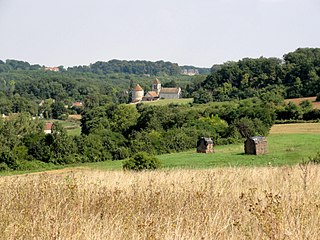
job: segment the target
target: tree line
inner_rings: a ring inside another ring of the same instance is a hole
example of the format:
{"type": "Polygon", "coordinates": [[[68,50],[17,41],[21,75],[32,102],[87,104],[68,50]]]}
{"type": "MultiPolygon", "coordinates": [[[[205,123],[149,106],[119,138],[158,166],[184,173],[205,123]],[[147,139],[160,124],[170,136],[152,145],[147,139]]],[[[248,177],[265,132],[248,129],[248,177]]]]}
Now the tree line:
{"type": "MultiPolygon", "coordinates": [[[[164,106],[116,104],[109,102],[102,102],[98,105],[84,108],[82,112],[81,125],[81,136],[69,136],[66,131],[58,122],[54,122],[52,129],[52,134],[44,134],[44,121],[33,117],[27,112],[11,115],[4,118],[0,116],[0,170],[23,170],[43,167],[49,164],[53,165],[111,160],[122,160],[142,152],[152,155],[183,151],[190,149],[195,149],[198,137],[211,137],[216,145],[242,142],[245,137],[259,135],[267,136],[271,126],[277,121],[311,120],[320,118],[320,110],[313,109],[310,101],[305,101],[298,105],[291,103],[284,105],[283,100],[273,92],[269,92],[250,99],[202,104],[176,105],[172,104],[164,106]]],[[[57,112],[65,107],[57,107],[55,103],[51,103],[57,112]]]]}
{"type": "Polygon", "coordinates": [[[171,75],[180,75],[181,70],[178,64],[169,62],[161,61],[156,61],[156,62],[136,60],[135,61],[117,60],[111,60],[107,62],[99,61],[89,65],[90,66],[77,66],[69,68],[68,67],[68,71],[77,72],[90,72],[98,74],[122,73],[129,74],[134,74],[143,75],[141,74],[158,75],[164,74],[171,75]]]}
{"type": "Polygon", "coordinates": [[[214,101],[226,101],[234,99],[244,99],[249,97],[253,97],[265,92],[272,91],[276,92],[285,98],[293,98],[315,96],[320,92],[320,48],[300,48],[295,51],[284,55],[283,59],[262,57],[255,59],[249,58],[245,58],[236,62],[227,62],[218,66],[214,66],[212,73],[206,77],[204,81],[193,85],[189,85],[187,90],[189,95],[194,97],[195,102],[202,103],[214,101]]]}
{"type": "Polygon", "coordinates": [[[117,104],[108,103],[83,110],[81,124],[82,132],[80,136],[69,136],[59,123],[53,123],[52,134],[45,134],[43,130],[43,122],[37,119],[33,119],[29,113],[13,115],[8,118],[0,118],[0,169],[24,169],[45,164],[64,164],[80,162],[90,162],[125,159],[139,152],[146,152],[151,155],[182,151],[195,148],[198,138],[204,136],[212,138],[216,144],[224,144],[242,141],[244,131],[250,135],[266,135],[275,120],[275,112],[271,105],[266,104],[260,99],[249,99],[248,100],[231,102],[220,105],[209,105],[180,106],[174,105],[160,106],[117,104]]]}

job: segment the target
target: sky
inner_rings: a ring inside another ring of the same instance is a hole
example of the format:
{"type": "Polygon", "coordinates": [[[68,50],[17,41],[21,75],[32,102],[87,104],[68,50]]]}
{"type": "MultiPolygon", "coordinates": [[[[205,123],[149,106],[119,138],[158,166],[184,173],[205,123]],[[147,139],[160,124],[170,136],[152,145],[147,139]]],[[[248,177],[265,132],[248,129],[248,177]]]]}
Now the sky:
{"type": "Polygon", "coordinates": [[[0,0],[0,60],[13,59],[26,61],[30,63],[51,66],[67,66],[88,65],[97,61],[108,61],[112,59],[129,60],[168,61],[184,65],[192,65],[200,67],[208,67],[228,61],[236,61],[245,57],[281,57],[286,53],[291,52],[300,47],[320,47],[320,0],[314,0],[54,0],[0,0]]]}

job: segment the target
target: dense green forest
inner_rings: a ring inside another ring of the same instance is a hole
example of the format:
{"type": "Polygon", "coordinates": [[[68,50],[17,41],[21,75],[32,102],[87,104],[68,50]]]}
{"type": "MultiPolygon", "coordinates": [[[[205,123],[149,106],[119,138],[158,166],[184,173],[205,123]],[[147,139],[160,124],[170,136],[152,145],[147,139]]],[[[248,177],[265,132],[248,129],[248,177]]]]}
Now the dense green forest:
{"type": "Polygon", "coordinates": [[[286,98],[305,97],[317,95],[320,91],[320,48],[302,48],[284,55],[284,59],[272,58],[267,58],[261,57],[257,59],[245,58],[237,62],[227,62],[219,66],[214,66],[214,71],[202,82],[195,86],[188,86],[188,93],[195,98],[195,102],[201,103],[215,101],[224,101],[234,99],[243,99],[256,96],[264,92],[272,91],[276,92],[286,98]]]}
{"type": "Polygon", "coordinates": [[[158,75],[164,74],[171,75],[176,75],[180,74],[181,70],[178,64],[173,63],[169,62],[159,61],[155,62],[145,61],[135,61],[115,60],[111,60],[106,62],[99,61],[95,63],[88,66],[77,66],[68,68],[68,71],[75,72],[89,72],[99,74],[121,73],[130,74],[134,74],[143,75],[141,74],[158,75]]]}

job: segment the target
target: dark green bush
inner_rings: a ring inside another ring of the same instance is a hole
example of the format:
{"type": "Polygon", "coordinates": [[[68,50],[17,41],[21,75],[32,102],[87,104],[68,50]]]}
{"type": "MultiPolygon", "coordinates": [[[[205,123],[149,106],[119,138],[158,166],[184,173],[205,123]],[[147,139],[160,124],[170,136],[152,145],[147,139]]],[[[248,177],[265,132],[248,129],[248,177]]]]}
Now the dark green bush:
{"type": "Polygon", "coordinates": [[[7,151],[3,152],[2,152],[0,156],[0,163],[5,163],[10,169],[15,170],[17,169],[18,165],[17,161],[16,156],[14,156],[11,152],[7,151]]]}
{"type": "Polygon", "coordinates": [[[303,119],[306,120],[315,120],[320,119],[320,110],[318,109],[313,109],[309,111],[308,111],[303,114],[303,119]]]}
{"type": "Polygon", "coordinates": [[[314,156],[313,157],[309,157],[308,162],[311,163],[316,164],[320,164],[320,152],[316,152],[318,153],[314,156]]]}
{"type": "Polygon", "coordinates": [[[130,155],[130,149],[125,147],[119,147],[113,151],[112,154],[114,160],[119,160],[128,158],[130,155]]]}
{"type": "Polygon", "coordinates": [[[6,163],[2,162],[0,164],[0,171],[9,171],[10,169],[7,165],[6,163]]]}
{"type": "Polygon", "coordinates": [[[131,158],[123,162],[123,169],[126,170],[130,170],[139,171],[151,169],[156,169],[160,168],[161,164],[160,160],[153,156],[150,156],[148,153],[144,152],[138,152],[131,158]]]}
{"type": "Polygon", "coordinates": [[[20,161],[18,165],[16,170],[24,171],[28,170],[39,169],[49,169],[55,165],[51,163],[46,163],[41,161],[35,160],[31,161],[20,161]]]}

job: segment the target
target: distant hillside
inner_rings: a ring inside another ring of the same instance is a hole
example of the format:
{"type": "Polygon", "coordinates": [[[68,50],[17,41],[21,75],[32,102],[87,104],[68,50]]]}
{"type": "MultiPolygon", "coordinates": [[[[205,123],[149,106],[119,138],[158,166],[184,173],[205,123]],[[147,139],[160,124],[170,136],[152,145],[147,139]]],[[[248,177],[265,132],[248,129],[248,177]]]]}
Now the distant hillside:
{"type": "Polygon", "coordinates": [[[210,74],[210,69],[203,68],[199,68],[192,66],[184,66],[180,67],[177,63],[174,63],[162,61],[158,61],[154,62],[141,60],[132,61],[120,60],[111,60],[107,62],[99,61],[88,66],[76,66],[68,68],[67,70],[73,72],[89,72],[99,74],[123,73],[125,74],[148,75],[152,76],[167,75],[171,76],[183,74],[189,75],[206,74],[210,74]],[[193,73],[195,74],[187,74],[188,71],[193,73]]]}
{"type": "MultiPolygon", "coordinates": [[[[46,107],[38,105],[44,100],[49,99],[53,99],[61,104],[61,106],[67,105],[71,106],[74,101],[83,101],[87,107],[101,105],[112,102],[115,103],[127,103],[129,98],[131,87],[138,83],[147,91],[151,90],[151,85],[155,78],[158,78],[164,86],[170,84],[175,84],[183,89],[182,92],[188,92],[183,90],[193,84],[193,80],[199,77],[206,78],[202,75],[196,76],[182,75],[180,67],[176,64],[161,61],[157,62],[137,61],[124,61],[114,60],[107,63],[103,62],[97,62],[88,66],[83,66],[66,69],[62,66],[54,66],[48,67],[37,64],[32,65],[27,62],[18,60],[10,60],[0,61],[0,114],[7,114],[25,111],[30,113],[35,116],[46,107]]],[[[45,111],[51,112],[50,107],[45,111]]]]}
{"type": "Polygon", "coordinates": [[[25,61],[9,59],[5,61],[0,61],[0,72],[7,72],[13,70],[37,70],[41,69],[45,70],[58,72],[59,71],[67,71],[73,73],[92,73],[102,75],[106,75],[116,73],[130,74],[152,76],[169,75],[167,76],[184,75],[210,74],[210,68],[200,68],[193,66],[180,66],[176,63],[172,63],[167,61],[158,61],[154,62],[142,60],[131,61],[123,60],[111,60],[107,62],[99,61],[89,65],[76,66],[70,67],[65,70],[63,66],[53,67],[47,67],[36,64],[32,65],[25,61]]]}

